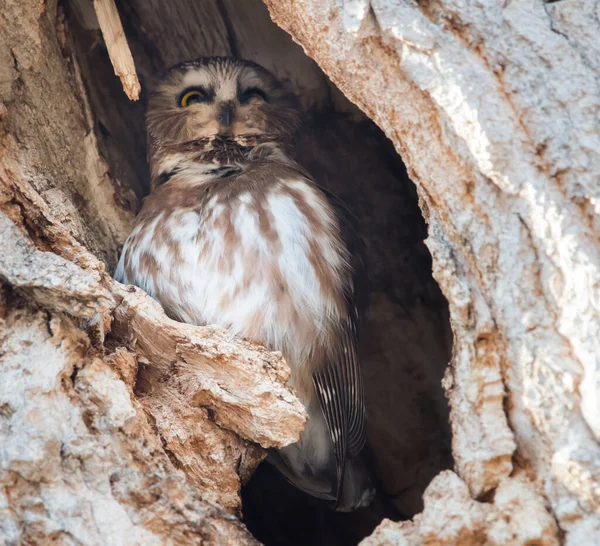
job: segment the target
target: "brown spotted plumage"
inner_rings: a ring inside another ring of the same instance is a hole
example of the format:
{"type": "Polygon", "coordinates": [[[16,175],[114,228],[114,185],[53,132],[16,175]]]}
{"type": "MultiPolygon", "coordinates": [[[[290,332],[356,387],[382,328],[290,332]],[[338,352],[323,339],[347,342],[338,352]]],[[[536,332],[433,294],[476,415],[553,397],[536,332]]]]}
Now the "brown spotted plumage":
{"type": "Polygon", "coordinates": [[[365,442],[365,413],[363,385],[356,350],[359,320],[357,282],[362,262],[355,250],[356,234],[338,201],[326,194],[288,154],[288,140],[297,125],[296,101],[269,72],[253,63],[225,58],[208,58],[177,65],[160,81],[150,99],[147,120],[152,187],[124,249],[114,277],[122,282],[138,285],[159,301],[171,317],[192,324],[216,324],[229,328],[232,333],[282,351],[292,371],[290,382],[309,411],[310,420],[298,443],[271,454],[270,459],[291,482],[312,495],[332,501],[338,510],[350,510],[369,503],[374,494],[359,456],[365,442]]]}

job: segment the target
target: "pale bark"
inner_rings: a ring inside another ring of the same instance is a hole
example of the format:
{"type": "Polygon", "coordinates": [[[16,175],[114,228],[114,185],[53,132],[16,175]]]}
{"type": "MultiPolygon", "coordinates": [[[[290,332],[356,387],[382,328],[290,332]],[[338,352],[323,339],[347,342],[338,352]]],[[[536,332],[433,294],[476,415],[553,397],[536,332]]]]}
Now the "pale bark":
{"type": "MultiPolygon", "coordinates": [[[[239,522],[222,511],[240,513],[239,487],[263,457],[262,447],[282,446],[296,441],[306,421],[305,410],[284,382],[290,373],[280,356],[245,342],[234,340],[221,329],[186,326],[168,319],[157,304],[145,294],[110,281],[91,254],[84,258],[99,268],[85,270],[54,253],[37,250],[22,226],[21,230],[6,214],[0,211],[0,237],[4,246],[0,257],[2,377],[0,388],[2,510],[0,536],[6,543],[149,544],[194,543],[199,540],[212,544],[255,542],[239,522]],[[135,383],[140,392],[137,398],[132,392],[135,383]]],[[[4,190],[10,191],[11,180],[3,177],[4,190]]]]}
{"type": "Polygon", "coordinates": [[[137,75],[134,62],[121,22],[114,0],[94,0],[94,6],[98,21],[115,73],[121,80],[123,88],[129,99],[134,100],[138,100],[141,88],[137,75]]]}
{"type": "MultiPolygon", "coordinates": [[[[510,480],[524,468],[536,493],[539,518],[543,518],[545,498],[570,544],[596,544],[600,538],[599,508],[600,360],[598,345],[600,330],[600,274],[598,202],[600,187],[600,76],[598,61],[600,28],[597,1],[459,3],[445,0],[418,4],[402,0],[311,1],[267,0],[273,19],[296,38],[343,92],[385,130],[406,162],[419,193],[421,207],[429,226],[428,246],[434,259],[434,274],[449,303],[454,337],[454,356],[444,384],[450,399],[455,467],[474,497],[488,498],[510,480]]],[[[455,509],[449,499],[436,514],[442,520],[455,509]]],[[[517,530],[513,542],[498,542],[488,533],[489,544],[526,543],[517,530]]],[[[541,533],[535,540],[549,542],[541,533]]]]}
{"type": "MultiPolygon", "coordinates": [[[[339,88],[387,133],[408,166],[428,228],[434,275],[448,300],[454,337],[453,358],[443,383],[450,401],[455,473],[448,471],[446,415],[439,379],[448,358],[446,309],[428,273],[428,258],[419,245],[421,227],[409,186],[380,140],[309,58],[270,22],[258,0],[132,1],[117,3],[133,56],[125,64],[132,90],[133,58],[142,84],[170,64],[205,54],[238,55],[263,63],[299,93],[304,105],[334,111],[300,136],[296,153],[321,182],[353,204],[368,239],[373,279],[371,310],[361,350],[369,410],[369,438],[380,487],[393,506],[414,519],[401,523],[385,522],[364,544],[381,544],[596,544],[600,538],[599,306],[600,48],[597,0],[463,4],[447,0],[417,4],[402,0],[265,0],[275,21],[295,38],[339,88]]],[[[255,544],[240,520],[240,489],[269,448],[293,443],[305,423],[306,413],[285,383],[289,372],[280,356],[230,336],[220,328],[184,326],[169,319],[145,293],[115,284],[109,275],[148,184],[144,157],[143,106],[128,101],[104,51],[92,0],[72,1],[68,18],[55,1],[0,0],[0,542],[15,544],[255,544]]]]}
{"type": "Polygon", "coordinates": [[[133,194],[109,175],[106,162],[100,157],[90,109],[61,9],[52,4],[6,1],[0,10],[0,241],[0,493],[0,544],[255,544],[255,540],[233,514],[240,513],[239,487],[265,455],[262,447],[280,446],[296,441],[306,419],[305,410],[285,384],[288,371],[280,356],[227,336],[219,329],[190,327],[170,321],[146,294],[128,291],[110,279],[101,260],[112,266],[131,225],[133,194]],[[132,332],[132,327],[142,329],[141,337],[132,332]]]}
{"type": "Polygon", "coordinates": [[[519,474],[501,481],[496,490],[493,503],[476,501],[471,497],[468,487],[457,475],[450,471],[444,471],[433,480],[424,497],[425,508],[422,513],[415,516],[412,521],[397,523],[385,520],[370,537],[361,542],[361,546],[395,546],[444,545],[477,546],[484,544],[510,545],[515,544],[539,544],[550,546],[559,545],[555,521],[545,507],[543,501],[527,478],[519,474]]]}

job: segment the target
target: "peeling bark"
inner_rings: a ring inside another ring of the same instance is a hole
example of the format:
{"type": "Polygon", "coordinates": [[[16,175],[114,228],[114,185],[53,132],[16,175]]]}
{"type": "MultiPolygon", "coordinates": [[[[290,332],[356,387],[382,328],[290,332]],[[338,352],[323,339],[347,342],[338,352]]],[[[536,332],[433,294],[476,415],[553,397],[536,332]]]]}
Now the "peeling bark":
{"type": "Polygon", "coordinates": [[[2,472],[0,535],[6,544],[120,544],[234,543],[251,545],[256,543],[237,519],[200,497],[199,493],[169,461],[140,404],[133,399],[125,384],[105,361],[89,354],[89,339],[69,318],[21,306],[10,300],[1,325],[3,374],[0,391],[2,401],[0,461],[2,472]]]}
{"type": "Polygon", "coordinates": [[[281,356],[244,341],[235,339],[223,329],[185,325],[167,318],[159,304],[138,289],[116,287],[121,300],[114,312],[113,334],[122,343],[127,343],[147,365],[147,373],[142,373],[140,379],[150,388],[157,382],[178,393],[192,405],[210,409],[215,423],[238,434],[241,438],[258,443],[264,447],[283,447],[297,441],[307,419],[304,408],[285,384],[291,373],[281,356]]]}

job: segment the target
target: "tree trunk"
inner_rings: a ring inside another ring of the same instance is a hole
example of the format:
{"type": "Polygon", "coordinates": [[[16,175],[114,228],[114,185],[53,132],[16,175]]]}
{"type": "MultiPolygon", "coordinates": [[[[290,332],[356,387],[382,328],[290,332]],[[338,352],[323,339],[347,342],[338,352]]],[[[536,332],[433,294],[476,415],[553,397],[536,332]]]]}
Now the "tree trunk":
{"type": "Polygon", "coordinates": [[[409,168],[429,230],[427,244],[433,256],[433,273],[449,303],[454,341],[453,357],[444,384],[451,406],[452,444],[457,476],[445,474],[435,479],[425,495],[425,511],[414,522],[385,528],[378,536],[396,532],[408,543],[555,543],[559,539],[553,516],[569,544],[596,544],[600,539],[599,495],[600,373],[599,199],[600,195],[600,45],[599,2],[593,1],[456,3],[451,1],[417,3],[387,0],[361,0],[339,3],[265,0],[275,21],[299,41],[339,88],[387,133],[409,168]]]}
{"type": "Polygon", "coordinates": [[[597,544],[600,540],[600,376],[599,339],[600,16],[598,0],[463,4],[447,2],[413,4],[404,0],[265,0],[272,19],[302,45],[310,59],[271,20],[259,0],[131,0],[113,5],[112,0],[37,1],[0,0],[0,537],[6,544],[256,544],[355,544],[388,517],[362,544],[597,544]],[[148,81],[171,63],[205,55],[234,55],[252,59],[271,69],[298,93],[308,114],[296,147],[297,158],[323,184],[343,197],[360,220],[371,264],[371,306],[361,350],[369,415],[369,461],[380,493],[371,509],[341,516],[308,504],[263,464],[265,449],[294,443],[305,423],[306,412],[285,383],[290,371],[281,357],[211,326],[195,327],[171,321],[143,291],[115,283],[109,276],[149,183],[145,159],[144,100],[148,81]],[[370,120],[380,127],[402,157],[419,198],[392,147],[370,120]]]}

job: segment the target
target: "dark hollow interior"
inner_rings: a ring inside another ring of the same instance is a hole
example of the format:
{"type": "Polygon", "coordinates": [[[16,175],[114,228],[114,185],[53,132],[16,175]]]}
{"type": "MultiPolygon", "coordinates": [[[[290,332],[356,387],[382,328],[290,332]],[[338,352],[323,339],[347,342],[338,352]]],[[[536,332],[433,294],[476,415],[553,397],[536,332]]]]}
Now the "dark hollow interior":
{"type": "Polygon", "coordinates": [[[298,94],[305,110],[304,123],[297,140],[296,157],[318,182],[342,198],[358,219],[367,245],[370,281],[370,307],[361,338],[361,362],[365,379],[368,414],[367,458],[378,492],[371,507],[347,514],[334,512],[290,486],[265,462],[242,490],[244,521],[256,538],[268,545],[353,545],[369,534],[384,517],[401,521],[422,510],[422,494],[434,475],[452,465],[447,403],[440,383],[450,357],[452,341],[447,305],[431,273],[431,259],[424,243],[427,233],[414,188],[396,151],[380,130],[339,92],[318,67],[291,38],[271,21],[266,7],[258,0],[123,0],[117,3],[142,85],[142,99],[135,104],[126,98],[112,68],[94,16],[82,2],[74,0],[64,6],[82,74],[89,95],[101,152],[110,165],[110,172],[120,186],[120,203],[135,212],[149,189],[145,147],[144,112],[146,86],[152,77],[177,62],[203,56],[232,55],[253,60],[272,71],[298,94]]]}

